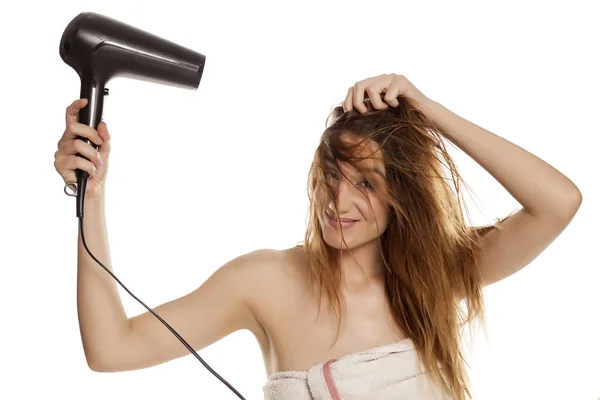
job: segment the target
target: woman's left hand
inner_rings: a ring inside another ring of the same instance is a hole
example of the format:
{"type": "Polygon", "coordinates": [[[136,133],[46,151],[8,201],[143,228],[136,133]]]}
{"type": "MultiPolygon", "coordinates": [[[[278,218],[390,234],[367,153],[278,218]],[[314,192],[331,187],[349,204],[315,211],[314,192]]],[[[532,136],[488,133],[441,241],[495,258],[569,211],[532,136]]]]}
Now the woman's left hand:
{"type": "Polygon", "coordinates": [[[419,91],[404,75],[390,74],[383,74],[378,76],[359,81],[353,86],[348,89],[348,93],[343,104],[343,108],[345,112],[351,110],[354,106],[360,113],[364,113],[368,110],[364,103],[365,91],[369,100],[375,109],[384,109],[390,106],[395,107],[399,105],[397,98],[399,96],[407,97],[413,104],[417,108],[427,115],[431,114],[431,107],[436,103],[419,91]],[[382,102],[381,95],[385,93],[384,97],[382,102]]]}

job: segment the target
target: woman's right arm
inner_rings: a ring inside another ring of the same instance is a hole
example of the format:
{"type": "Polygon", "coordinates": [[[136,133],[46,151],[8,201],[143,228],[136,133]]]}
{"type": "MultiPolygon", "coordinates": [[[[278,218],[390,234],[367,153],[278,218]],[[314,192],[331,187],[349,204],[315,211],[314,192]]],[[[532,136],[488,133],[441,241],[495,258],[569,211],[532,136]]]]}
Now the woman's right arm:
{"type": "MultiPolygon", "coordinates": [[[[149,312],[127,319],[114,279],[90,257],[79,238],[77,303],[82,341],[86,358],[91,369],[100,372],[115,372],[146,368],[190,354],[186,347],[153,315],[149,312]]],[[[249,253],[233,259],[214,272],[199,288],[184,296],[156,307],[155,311],[197,351],[238,330],[245,329],[255,332],[260,328],[251,307],[259,291],[260,269],[277,259],[278,251],[266,249],[249,253]]],[[[103,196],[85,202],[84,233],[89,250],[111,271],[103,196]]]]}
{"type": "MultiPolygon", "coordinates": [[[[117,283],[89,254],[85,248],[79,230],[78,238],[77,305],[80,331],[85,355],[90,368],[95,371],[121,371],[145,368],[177,358],[189,353],[186,347],[149,311],[132,318],[127,317],[117,289],[117,283]]],[[[194,291],[182,297],[158,306],[154,310],[197,351],[240,329],[248,329],[256,335],[262,333],[262,327],[255,316],[258,300],[264,287],[265,267],[278,264],[281,260],[279,251],[266,249],[252,252],[233,259],[221,267],[194,291]]],[[[66,110],[66,129],[58,143],[58,149],[55,154],[55,168],[65,182],[76,181],[75,170],[79,168],[89,173],[89,177],[85,197],[83,227],[86,244],[91,253],[112,272],[105,215],[104,191],[110,157],[111,137],[104,122],[100,123],[97,130],[78,122],[79,111],[87,105],[87,99],[80,99],[73,102],[66,110]],[[95,147],[77,137],[84,137],[99,147],[95,147]]]]}

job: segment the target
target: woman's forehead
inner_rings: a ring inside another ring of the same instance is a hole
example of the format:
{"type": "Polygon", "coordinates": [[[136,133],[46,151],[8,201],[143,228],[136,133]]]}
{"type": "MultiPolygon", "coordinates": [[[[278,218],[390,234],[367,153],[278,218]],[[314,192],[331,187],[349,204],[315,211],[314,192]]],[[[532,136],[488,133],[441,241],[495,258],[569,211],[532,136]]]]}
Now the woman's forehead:
{"type": "MultiPolygon", "coordinates": [[[[343,133],[340,137],[346,144],[355,145],[362,143],[354,149],[354,156],[362,159],[357,161],[357,166],[367,171],[375,172],[385,178],[385,167],[382,158],[383,154],[378,144],[371,140],[367,141],[349,133],[343,133]]],[[[333,167],[337,167],[334,158],[330,152],[326,152],[324,159],[325,163],[333,167]]],[[[339,167],[345,170],[355,172],[356,170],[353,166],[343,161],[338,160],[339,167]]]]}
{"type": "MultiPolygon", "coordinates": [[[[357,162],[359,168],[362,168],[363,172],[369,172],[374,173],[385,179],[386,174],[385,173],[384,163],[380,160],[379,160],[369,158],[364,160],[357,162]]],[[[352,175],[362,173],[349,164],[343,161],[338,161],[336,166],[335,160],[330,156],[326,156],[324,162],[325,160],[325,165],[331,168],[340,168],[345,174],[352,175]]]]}

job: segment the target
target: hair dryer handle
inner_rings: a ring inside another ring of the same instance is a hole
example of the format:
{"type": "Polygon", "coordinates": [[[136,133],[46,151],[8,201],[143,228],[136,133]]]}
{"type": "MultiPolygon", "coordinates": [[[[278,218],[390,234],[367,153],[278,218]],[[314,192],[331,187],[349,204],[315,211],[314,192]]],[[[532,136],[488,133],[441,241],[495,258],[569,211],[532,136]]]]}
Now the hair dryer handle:
{"type": "MultiPolygon", "coordinates": [[[[101,121],[102,117],[104,101],[104,95],[108,95],[108,89],[105,88],[104,82],[99,82],[92,79],[81,78],[81,85],[80,98],[84,98],[88,99],[87,105],[79,111],[79,122],[96,129],[101,121]]],[[[76,169],[77,185],[77,217],[84,217],[84,196],[86,192],[87,182],[89,176],[88,172],[80,169],[76,169]]],[[[87,138],[79,136],[77,138],[89,144],[97,150],[98,146],[87,138]]],[[[77,156],[87,159],[87,158],[78,153],[77,156]]]]}

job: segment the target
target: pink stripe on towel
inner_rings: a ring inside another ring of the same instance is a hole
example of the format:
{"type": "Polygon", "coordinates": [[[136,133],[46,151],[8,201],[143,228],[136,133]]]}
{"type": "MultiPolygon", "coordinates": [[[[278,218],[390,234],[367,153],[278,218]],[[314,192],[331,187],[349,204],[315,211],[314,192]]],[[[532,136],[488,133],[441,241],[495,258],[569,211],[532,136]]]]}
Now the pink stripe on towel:
{"type": "Polygon", "coordinates": [[[333,359],[328,361],[323,365],[323,372],[330,396],[331,396],[332,400],[341,400],[333,379],[332,375],[331,374],[331,369],[330,364],[336,360],[333,359]]]}

